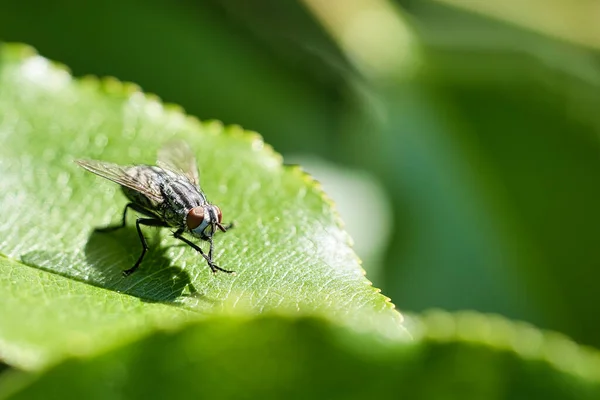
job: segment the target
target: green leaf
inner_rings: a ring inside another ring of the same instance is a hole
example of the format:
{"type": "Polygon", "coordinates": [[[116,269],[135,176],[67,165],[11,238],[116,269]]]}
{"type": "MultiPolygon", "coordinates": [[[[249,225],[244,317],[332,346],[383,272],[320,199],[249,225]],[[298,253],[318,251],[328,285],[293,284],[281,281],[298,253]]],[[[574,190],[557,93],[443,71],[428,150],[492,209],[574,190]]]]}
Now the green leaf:
{"type": "Polygon", "coordinates": [[[193,313],[184,309],[164,304],[143,302],[134,297],[95,287],[21,264],[4,258],[0,258],[0,287],[2,291],[2,300],[0,306],[0,356],[6,362],[25,369],[37,368],[67,354],[88,354],[107,348],[115,342],[126,341],[146,333],[158,326],[173,326],[187,320],[193,313]]]}
{"type": "Polygon", "coordinates": [[[417,399],[597,399],[600,394],[599,353],[578,346],[565,339],[495,317],[472,314],[451,314],[436,312],[416,321],[422,334],[413,343],[400,343],[369,334],[358,334],[318,318],[294,318],[272,315],[251,318],[219,316],[195,323],[177,331],[159,331],[130,345],[120,347],[94,358],[71,358],[60,365],[40,374],[14,374],[5,376],[0,398],[21,399],[74,398],[112,399],[117,398],[138,399],[161,398],[226,399],[252,398],[319,399],[411,398],[417,399]]]}
{"type": "Polygon", "coordinates": [[[157,98],[141,93],[136,86],[111,79],[74,80],[64,68],[53,64],[22,45],[0,46],[0,190],[0,251],[8,258],[1,261],[0,353],[7,363],[27,369],[42,366],[74,351],[93,351],[122,341],[156,324],[171,324],[173,320],[192,319],[239,306],[256,313],[276,309],[302,313],[318,313],[336,320],[395,335],[403,333],[400,317],[389,301],[368,283],[335,213],[316,182],[296,167],[282,167],[282,160],[257,134],[214,122],[202,123],[184,114],[177,106],[163,105],[157,98]],[[235,221],[235,228],[215,239],[215,259],[220,266],[237,271],[237,275],[211,274],[203,258],[174,239],[163,229],[144,229],[151,247],[139,271],[123,279],[121,271],[132,266],[142,248],[130,217],[127,229],[107,234],[94,233],[94,228],[119,221],[126,201],[115,184],[84,171],[72,161],[83,157],[121,163],[154,163],[157,148],[174,137],[186,140],[197,155],[203,188],[210,200],[222,208],[225,222],[235,221]]]}

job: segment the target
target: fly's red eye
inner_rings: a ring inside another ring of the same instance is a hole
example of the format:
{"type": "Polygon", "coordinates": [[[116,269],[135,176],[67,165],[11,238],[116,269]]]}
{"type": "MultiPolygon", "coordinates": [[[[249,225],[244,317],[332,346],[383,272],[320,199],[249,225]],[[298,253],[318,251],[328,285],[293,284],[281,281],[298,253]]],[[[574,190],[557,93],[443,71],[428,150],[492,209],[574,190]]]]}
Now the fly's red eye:
{"type": "Polygon", "coordinates": [[[222,213],[219,207],[215,206],[214,205],[215,211],[216,209],[218,219],[218,223],[221,223],[222,221],[222,213]]]}
{"type": "Polygon", "coordinates": [[[187,216],[186,221],[187,226],[191,231],[201,225],[204,220],[204,208],[199,206],[194,208],[190,210],[187,216]]]}

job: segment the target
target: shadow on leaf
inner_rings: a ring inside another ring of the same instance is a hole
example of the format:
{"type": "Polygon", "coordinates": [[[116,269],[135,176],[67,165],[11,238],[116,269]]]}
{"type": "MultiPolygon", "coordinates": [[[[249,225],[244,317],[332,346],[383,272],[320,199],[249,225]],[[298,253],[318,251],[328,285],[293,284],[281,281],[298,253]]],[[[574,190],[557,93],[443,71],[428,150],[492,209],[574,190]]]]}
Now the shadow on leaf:
{"type": "Polygon", "coordinates": [[[47,251],[33,251],[25,254],[20,258],[25,264],[55,273],[100,287],[134,296],[149,302],[163,302],[172,303],[184,296],[191,296],[209,302],[213,301],[198,293],[192,283],[189,273],[177,266],[172,266],[170,258],[165,255],[170,247],[159,246],[158,235],[152,235],[150,231],[146,233],[149,249],[139,269],[128,277],[121,275],[123,271],[133,266],[142,249],[140,241],[134,229],[128,227],[118,231],[107,233],[91,232],[84,249],[84,254],[73,252],[66,253],[47,251]],[[187,286],[189,293],[183,293],[187,286]]]}
{"type": "Polygon", "coordinates": [[[166,254],[168,247],[160,246],[157,235],[151,235],[148,229],[145,234],[148,241],[149,248],[142,263],[136,272],[127,277],[122,276],[122,271],[131,268],[141,253],[142,246],[135,229],[129,227],[115,232],[105,233],[92,232],[85,247],[85,255],[87,264],[93,268],[101,278],[103,286],[114,290],[152,301],[173,301],[182,295],[184,288],[189,287],[191,293],[196,293],[188,273],[178,266],[171,266],[171,260],[166,254]]]}

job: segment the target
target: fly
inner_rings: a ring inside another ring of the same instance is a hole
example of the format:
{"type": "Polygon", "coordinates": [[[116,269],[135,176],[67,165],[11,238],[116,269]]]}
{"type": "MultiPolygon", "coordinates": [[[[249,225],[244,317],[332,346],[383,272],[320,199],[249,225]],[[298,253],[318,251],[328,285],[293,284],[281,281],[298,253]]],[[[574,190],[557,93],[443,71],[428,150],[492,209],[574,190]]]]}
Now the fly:
{"type": "Polygon", "coordinates": [[[216,265],[213,261],[213,236],[218,229],[225,233],[233,224],[222,224],[222,213],[219,207],[209,203],[199,184],[199,175],[195,157],[186,142],[176,141],[168,144],[159,150],[157,166],[143,165],[135,165],[123,166],[107,162],[91,160],[76,160],[77,164],[89,171],[104,178],[119,184],[129,203],[125,206],[120,223],[102,228],[96,228],[97,232],[109,232],[122,228],[126,225],[127,210],[131,209],[145,216],[136,220],[136,227],[142,246],[142,252],[133,267],[122,272],[127,277],[138,269],[148,249],[147,243],[140,226],[148,226],[174,228],[173,236],[191,247],[203,256],[213,273],[220,271],[227,273],[234,273],[216,265]],[[208,254],[204,253],[200,247],[182,235],[187,234],[210,243],[208,254]]]}

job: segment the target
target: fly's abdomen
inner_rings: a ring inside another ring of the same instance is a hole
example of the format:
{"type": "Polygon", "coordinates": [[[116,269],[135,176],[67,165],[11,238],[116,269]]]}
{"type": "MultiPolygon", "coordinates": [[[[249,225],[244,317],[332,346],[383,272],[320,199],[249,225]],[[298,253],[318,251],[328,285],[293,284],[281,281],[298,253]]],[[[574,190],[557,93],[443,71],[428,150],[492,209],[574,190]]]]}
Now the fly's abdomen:
{"type": "Polygon", "coordinates": [[[143,190],[138,190],[122,185],[122,189],[127,198],[132,202],[141,207],[150,211],[154,214],[157,214],[164,201],[161,190],[163,178],[160,174],[156,172],[154,167],[141,165],[127,168],[126,174],[135,180],[143,190]]]}
{"type": "Polygon", "coordinates": [[[133,203],[140,208],[144,209],[148,211],[150,215],[158,215],[158,211],[160,208],[160,204],[150,199],[140,192],[123,186],[121,188],[127,199],[133,203]]]}

